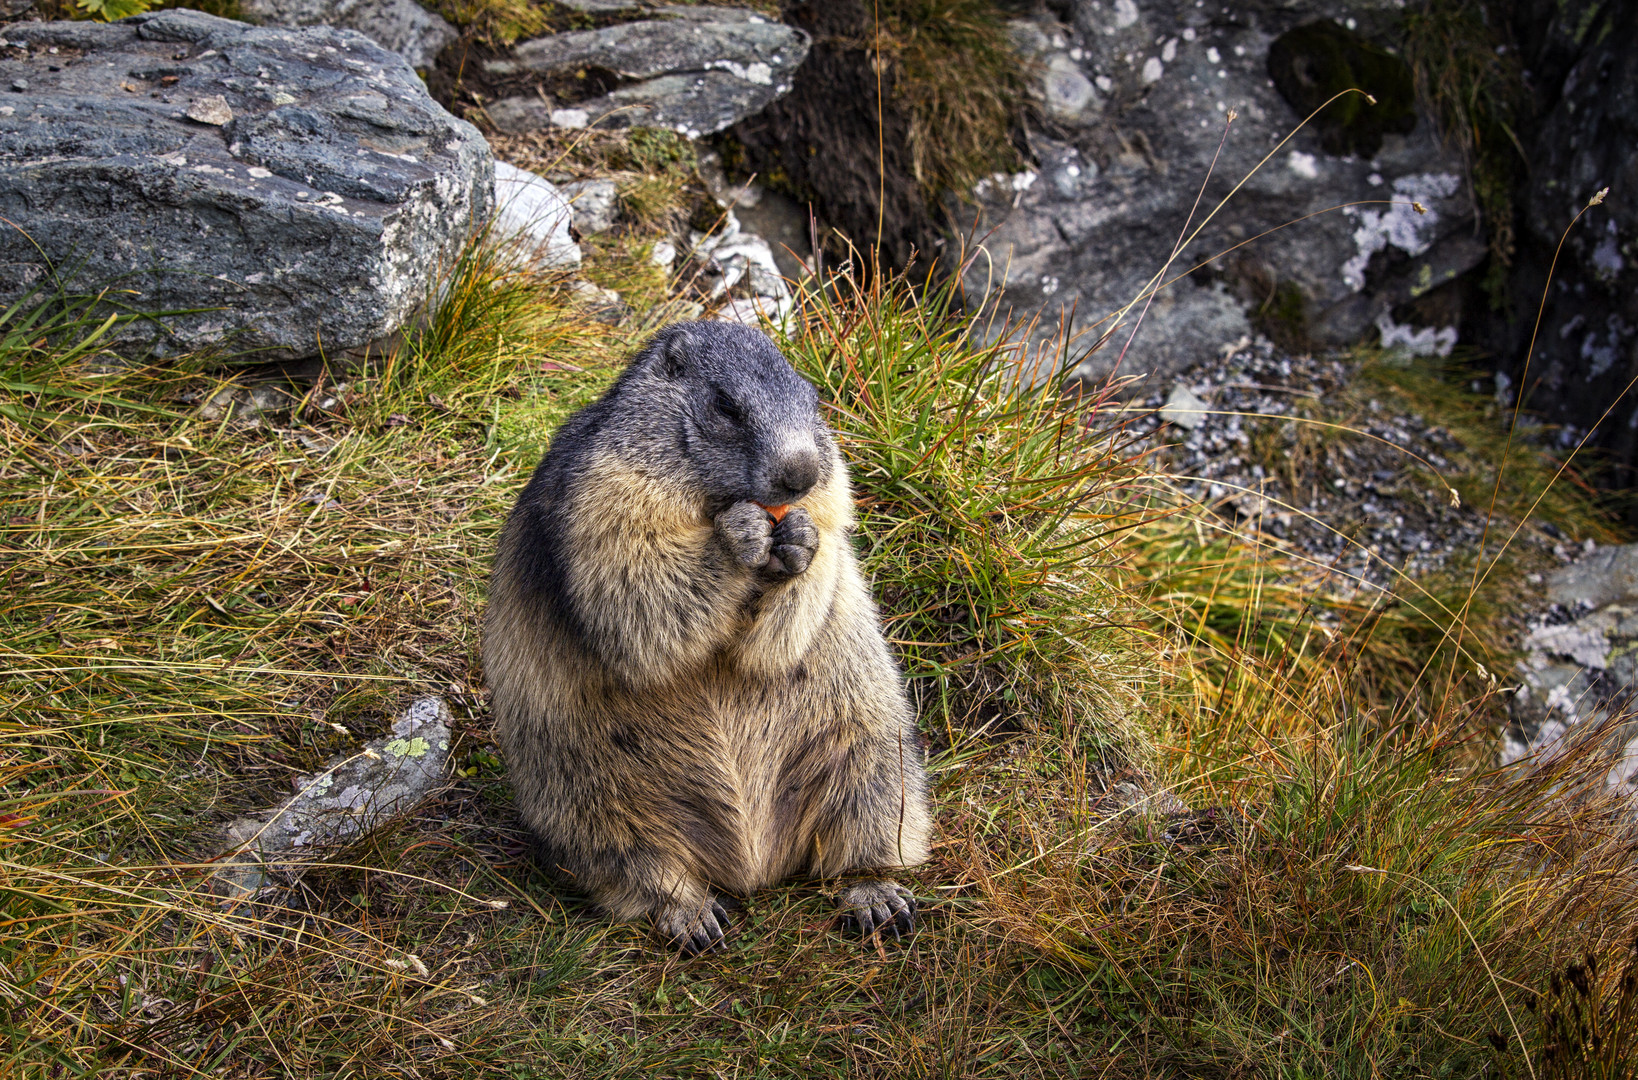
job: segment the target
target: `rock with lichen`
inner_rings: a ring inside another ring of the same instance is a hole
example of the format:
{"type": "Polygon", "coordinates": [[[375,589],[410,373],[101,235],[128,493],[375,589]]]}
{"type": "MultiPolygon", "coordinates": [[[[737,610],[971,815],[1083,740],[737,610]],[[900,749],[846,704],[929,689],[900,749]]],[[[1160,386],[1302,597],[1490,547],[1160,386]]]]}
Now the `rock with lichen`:
{"type": "Polygon", "coordinates": [[[269,883],[271,876],[294,874],[320,857],[325,851],[354,840],[395,817],[411,811],[443,784],[451,737],[452,716],[442,698],[428,697],[415,701],[393,722],[391,734],[371,741],[355,753],[333,759],[322,771],[298,779],[298,794],[266,813],[239,818],[228,826],[228,844],[211,879],[214,890],[229,896],[248,896],[269,883]]]}
{"type": "Polygon", "coordinates": [[[1037,336],[1047,340],[1065,319],[1079,336],[1078,375],[1097,380],[1112,372],[1172,376],[1257,328],[1300,344],[1352,342],[1378,331],[1397,308],[1474,266],[1484,254],[1459,156],[1415,108],[1410,68],[1387,48],[1398,11],[1387,3],[1253,0],[1236,6],[1233,16],[1183,0],[1077,0],[1064,20],[1046,11],[1013,24],[1013,41],[1032,63],[1042,130],[1031,133],[1032,169],[983,181],[951,212],[983,249],[965,265],[965,292],[1017,318],[1039,317],[1037,336]],[[1346,93],[1283,145],[1316,104],[1329,99],[1338,81],[1372,91],[1377,103],[1346,93]],[[1162,268],[1170,285],[1124,311],[1162,268]],[[1089,355],[1084,351],[1112,327],[1109,343],[1089,355]],[[1245,182],[1220,211],[1214,207],[1241,180],[1245,182]]]}
{"type": "Polygon", "coordinates": [[[438,106],[404,60],[351,30],[258,28],[189,9],[152,12],[113,23],[33,22],[7,25],[0,79],[14,87],[0,113],[0,305],[62,289],[90,295],[109,288],[121,311],[153,316],[124,323],[110,334],[166,355],[220,345],[273,358],[296,358],[360,348],[394,333],[422,306],[437,275],[491,211],[493,158],[478,130],[438,106]]]}
{"type": "Polygon", "coordinates": [[[554,127],[658,127],[696,138],[717,132],[757,112],[790,90],[792,74],[809,52],[808,34],[748,9],[713,6],[630,5],[619,12],[643,17],[593,30],[560,33],[521,42],[508,54],[482,61],[487,76],[509,80],[538,80],[532,92],[503,98],[486,106],[488,118],[503,132],[519,132],[554,127]],[[589,69],[608,73],[616,82],[607,92],[571,100],[551,97],[544,87],[553,77],[589,69]]]}

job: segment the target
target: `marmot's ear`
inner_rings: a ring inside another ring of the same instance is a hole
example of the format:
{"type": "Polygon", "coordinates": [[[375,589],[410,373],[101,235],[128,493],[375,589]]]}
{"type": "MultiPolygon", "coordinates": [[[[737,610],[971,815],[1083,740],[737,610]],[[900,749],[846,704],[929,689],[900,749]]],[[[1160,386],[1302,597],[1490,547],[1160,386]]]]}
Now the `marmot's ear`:
{"type": "Polygon", "coordinates": [[[692,337],[686,329],[677,326],[668,336],[661,348],[658,363],[659,370],[666,378],[679,378],[686,373],[688,359],[694,344],[692,337]]]}

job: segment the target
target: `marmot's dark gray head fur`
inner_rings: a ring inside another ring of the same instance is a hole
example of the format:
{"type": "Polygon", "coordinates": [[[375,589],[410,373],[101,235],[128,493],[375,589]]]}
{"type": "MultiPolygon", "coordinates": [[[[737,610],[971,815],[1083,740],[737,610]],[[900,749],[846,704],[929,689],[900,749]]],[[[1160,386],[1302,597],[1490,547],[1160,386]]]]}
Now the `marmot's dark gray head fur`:
{"type": "Polygon", "coordinates": [[[649,464],[672,470],[704,495],[706,512],[713,515],[737,502],[750,501],[770,506],[795,502],[831,475],[834,454],[831,436],[819,415],[817,392],[795,370],[765,334],[741,325],[721,322],[694,322],[668,326],[647,343],[601,404],[607,411],[596,426],[649,464]]]}

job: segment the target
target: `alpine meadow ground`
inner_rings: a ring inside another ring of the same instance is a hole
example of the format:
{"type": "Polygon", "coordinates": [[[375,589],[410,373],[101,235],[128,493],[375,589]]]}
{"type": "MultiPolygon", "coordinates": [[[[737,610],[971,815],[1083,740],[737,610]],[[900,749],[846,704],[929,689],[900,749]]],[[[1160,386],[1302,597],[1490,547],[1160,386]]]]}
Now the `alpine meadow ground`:
{"type": "MultiPolygon", "coordinates": [[[[939,836],[932,861],[913,875],[926,921],[905,945],[861,945],[834,932],[826,882],[799,881],[739,900],[727,952],[684,962],[633,926],[611,924],[533,864],[488,729],[477,637],[495,531],[560,419],[595,396],[667,310],[662,299],[617,329],[580,314],[563,282],[520,268],[481,242],[446,271],[442,299],[396,352],[365,371],[296,387],[287,409],[202,408],[236,384],[219,356],[141,365],[118,360],[91,305],[61,297],[7,311],[0,329],[0,927],[0,1073],[21,1076],[770,1076],[1622,1076],[1632,1072],[1636,845],[1627,810],[1607,800],[1594,744],[1536,770],[1497,768],[1493,745],[1504,689],[1477,673],[1508,671],[1508,597],[1461,575],[1363,598],[1208,508],[1191,504],[1124,427],[1118,401],[1011,378],[1017,360],[935,283],[837,284],[809,296],[782,344],[820,391],[854,473],[859,548],[917,703],[935,777],[939,836]],[[252,902],[226,903],[207,888],[223,822],[283,798],[295,777],[380,731],[399,707],[424,692],[446,696],[458,720],[449,785],[430,802],[252,902]]],[[[1550,513],[1572,534],[1608,528],[1591,499],[1565,486],[1529,509],[1556,466],[1516,453],[1497,516],[1550,513]]],[[[1495,449],[1476,425],[1457,481],[1493,483],[1495,449]]],[[[1428,406],[1475,426],[1475,403],[1454,392],[1428,406]]]]}

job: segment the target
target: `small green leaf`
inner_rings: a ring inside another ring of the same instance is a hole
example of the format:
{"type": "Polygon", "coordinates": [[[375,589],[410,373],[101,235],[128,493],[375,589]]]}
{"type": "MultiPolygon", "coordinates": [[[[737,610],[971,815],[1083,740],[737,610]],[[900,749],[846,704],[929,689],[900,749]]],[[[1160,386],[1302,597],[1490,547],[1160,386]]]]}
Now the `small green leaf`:
{"type": "Polygon", "coordinates": [[[151,0],[75,0],[77,6],[99,21],[110,22],[145,12],[151,7],[151,0]]]}

